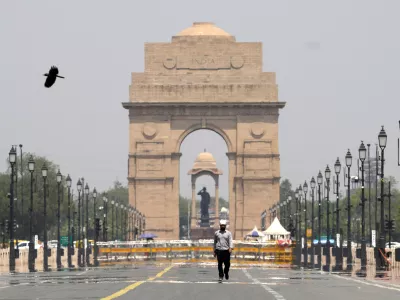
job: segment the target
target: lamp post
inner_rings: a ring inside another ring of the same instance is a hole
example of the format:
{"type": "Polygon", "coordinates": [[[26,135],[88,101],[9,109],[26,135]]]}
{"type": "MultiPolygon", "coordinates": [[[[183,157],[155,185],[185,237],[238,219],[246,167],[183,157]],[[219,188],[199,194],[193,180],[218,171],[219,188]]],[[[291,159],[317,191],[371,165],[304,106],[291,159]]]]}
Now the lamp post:
{"type": "Polygon", "coordinates": [[[299,244],[301,244],[302,237],[301,236],[301,231],[302,227],[301,222],[302,224],[301,215],[301,209],[302,193],[302,187],[300,183],[298,190],[299,196],[298,194],[299,199],[298,203],[299,205],[298,209],[299,219],[298,218],[299,224],[299,244]]]}
{"type": "MultiPolygon", "coordinates": [[[[381,150],[381,160],[380,183],[380,208],[381,206],[380,213],[381,214],[380,221],[380,246],[379,246],[382,253],[385,253],[385,237],[386,231],[385,233],[384,218],[384,160],[384,150],[387,144],[387,135],[385,131],[383,125],[382,128],[378,136],[379,144],[379,146],[381,150]]],[[[384,263],[382,255],[378,256],[382,258],[379,260],[377,260],[377,267],[382,268],[384,267],[384,263]],[[380,262],[378,266],[378,261],[380,262]]]]}
{"type": "Polygon", "coordinates": [[[326,263],[327,269],[329,272],[330,266],[330,239],[329,232],[330,234],[329,215],[330,215],[329,208],[330,204],[329,203],[330,180],[331,172],[328,165],[327,166],[325,170],[325,176],[327,187],[327,199],[326,197],[327,203],[327,226],[326,233],[327,237],[326,246],[326,263]]]}
{"type": "Polygon", "coordinates": [[[287,228],[289,228],[292,222],[291,209],[291,203],[292,197],[290,196],[288,196],[286,203],[287,203],[286,212],[288,221],[286,225],[287,225],[287,228]]]}
{"type": "Polygon", "coordinates": [[[122,242],[124,239],[124,232],[123,225],[124,209],[124,205],[122,204],[120,204],[120,220],[121,220],[120,224],[121,228],[120,226],[121,235],[120,233],[121,239],[122,242]]]}
{"type": "Polygon", "coordinates": [[[133,223],[134,229],[134,239],[136,242],[137,238],[137,213],[138,213],[135,207],[134,209],[134,213],[133,217],[134,217],[133,223]]]}
{"type": "Polygon", "coordinates": [[[82,187],[82,183],[79,178],[78,181],[77,185],[78,195],[78,266],[81,267],[82,267],[82,249],[81,230],[81,195],[82,187]]]}
{"type": "Polygon", "coordinates": [[[318,192],[318,268],[321,268],[322,266],[322,262],[321,243],[321,216],[322,218],[321,211],[321,204],[322,206],[321,199],[321,186],[323,182],[323,177],[321,173],[321,171],[320,170],[317,176],[318,192]]]}
{"type": "Polygon", "coordinates": [[[14,168],[16,161],[16,151],[14,147],[13,145],[9,153],[9,162],[11,166],[11,182],[10,186],[9,209],[9,227],[8,225],[10,242],[9,244],[10,248],[9,253],[9,270],[11,273],[15,272],[15,260],[14,237],[14,184],[14,168]]]}
{"type": "MultiPolygon", "coordinates": [[[[71,255],[73,255],[74,249],[73,251],[74,247],[75,233],[76,229],[75,224],[75,217],[77,214],[77,212],[75,211],[73,211],[72,216],[72,220],[71,237],[71,255]]],[[[71,263],[71,267],[75,267],[72,265],[72,261],[71,263]]]]}
{"type": "Polygon", "coordinates": [[[311,263],[311,267],[314,268],[315,268],[315,255],[314,236],[315,236],[314,231],[314,191],[316,186],[316,182],[314,178],[315,177],[312,177],[310,183],[311,190],[312,204],[312,210],[311,215],[312,213],[311,220],[311,263]]]}
{"type": "Polygon", "coordinates": [[[352,269],[352,260],[351,231],[351,209],[350,188],[350,181],[351,177],[350,174],[350,170],[352,163],[352,156],[349,149],[348,150],[346,154],[345,159],[345,160],[347,168],[347,185],[345,184],[347,188],[347,220],[347,260],[346,267],[347,271],[351,271],[352,269]]]}
{"type": "Polygon", "coordinates": [[[115,236],[115,240],[118,240],[118,209],[119,203],[117,202],[115,202],[115,227],[116,225],[115,232],[116,230],[115,236]]]}
{"type": "Polygon", "coordinates": [[[298,223],[298,188],[296,188],[295,193],[295,214],[294,212],[295,218],[295,235],[296,245],[298,245],[298,240],[299,240],[298,236],[299,232],[298,223]]]}
{"type": "Polygon", "coordinates": [[[367,145],[368,151],[368,213],[369,217],[368,220],[369,226],[368,225],[369,240],[371,246],[372,244],[372,227],[371,208],[371,167],[370,148],[371,144],[368,143],[367,145]]]}
{"type": "Polygon", "coordinates": [[[85,263],[85,258],[86,260],[86,265],[89,266],[90,264],[89,256],[90,254],[88,250],[89,246],[89,234],[88,236],[89,228],[89,187],[87,182],[85,187],[86,205],[86,219],[85,238],[86,242],[84,246],[84,265],[85,263]]]}
{"type": "Polygon", "coordinates": [[[46,164],[44,164],[41,171],[42,171],[43,182],[44,192],[44,210],[43,212],[44,216],[43,220],[44,228],[44,250],[43,255],[44,271],[49,271],[48,264],[48,250],[47,231],[47,208],[46,195],[47,197],[46,183],[48,168],[47,170],[46,164]]]}
{"type": "Polygon", "coordinates": [[[35,269],[35,257],[34,253],[35,249],[34,245],[33,228],[33,179],[33,175],[35,168],[35,162],[33,159],[32,154],[28,162],[28,168],[31,176],[30,193],[30,198],[29,217],[29,221],[30,225],[29,232],[29,254],[28,252],[29,259],[28,257],[29,271],[34,273],[35,269]]]}
{"type": "Polygon", "coordinates": [[[57,253],[56,258],[57,270],[61,270],[61,248],[60,239],[61,239],[60,230],[60,186],[62,179],[62,175],[60,172],[60,170],[59,169],[56,175],[57,185],[58,204],[57,211],[57,253]]]}
{"type": "Polygon", "coordinates": [[[94,250],[93,257],[94,265],[97,266],[99,265],[98,259],[98,250],[97,243],[99,232],[99,228],[96,228],[96,221],[97,217],[96,212],[96,205],[97,191],[95,187],[92,193],[94,209],[93,222],[94,222],[93,226],[94,232],[94,241],[93,252],[94,250]]]}
{"type": "MultiPolygon", "coordinates": [[[[97,215],[96,210],[97,191],[95,187],[92,193],[93,203],[93,229],[95,233],[96,227],[96,219],[97,215]]],[[[94,234],[94,238],[96,235],[97,234],[94,234]]]]}
{"type": "Polygon", "coordinates": [[[143,234],[142,229],[142,215],[143,214],[139,213],[139,221],[138,219],[139,223],[139,230],[141,236],[143,234]]]}
{"type": "Polygon", "coordinates": [[[103,241],[106,242],[107,242],[107,234],[106,236],[107,230],[107,212],[108,206],[107,208],[108,200],[105,193],[103,197],[104,214],[103,217],[103,241]]]}
{"type": "Polygon", "coordinates": [[[111,215],[112,220],[110,221],[112,221],[111,226],[112,227],[111,238],[114,242],[115,241],[114,232],[114,208],[115,202],[113,199],[111,202],[112,207],[111,205],[112,211],[111,210],[112,214],[112,217],[111,215]]]}
{"type": "Polygon", "coordinates": [[[306,180],[303,186],[304,198],[304,227],[305,225],[304,232],[304,267],[306,268],[308,265],[308,253],[307,234],[307,198],[308,186],[306,180]]]}
{"type": "Polygon", "coordinates": [[[287,203],[288,203],[285,199],[282,204],[283,212],[283,218],[284,226],[286,229],[287,221],[287,203]]]}
{"type": "Polygon", "coordinates": [[[361,142],[361,144],[359,148],[359,158],[361,162],[361,202],[360,204],[362,209],[361,224],[361,270],[366,270],[366,251],[365,230],[365,198],[364,177],[364,162],[366,158],[366,153],[367,151],[365,146],[363,142],[361,142]]]}
{"type": "Polygon", "coordinates": [[[72,250],[71,243],[73,243],[73,241],[71,241],[71,217],[70,213],[71,205],[71,193],[70,189],[72,185],[72,181],[69,175],[69,173],[66,179],[66,180],[68,192],[68,213],[67,217],[68,221],[68,242],[67,246],[68,264],[68,268],[72,268],[72,250]]]}
{"type": "Polygon", "coordinates": [[[339,198],[339,176],[341,169],[341,164],[339,160],[339,158],[337,158],[336,163],[335,161],[334,167],[336,175],[336,245],[335,249],[336,259],[336,270],[342,270],[342,252],[341,241],[342,237],[340,235],[340,219],[339,198]]]}

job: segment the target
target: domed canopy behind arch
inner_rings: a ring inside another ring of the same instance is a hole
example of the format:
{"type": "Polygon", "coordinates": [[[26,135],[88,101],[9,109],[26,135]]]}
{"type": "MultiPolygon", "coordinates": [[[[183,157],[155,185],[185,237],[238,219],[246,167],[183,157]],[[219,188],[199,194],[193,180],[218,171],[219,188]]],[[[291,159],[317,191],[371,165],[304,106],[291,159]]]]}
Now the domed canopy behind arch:
{"type": "Polygon", "coordinates": [[[222,170],[218,169],[216,163],[216,162],[212,154],[208,152],[207,153],[205,148],[204,152],[200,153],[197,157],[195,161],[191,170],[189,170],[188,175],[195,175],[200,173],[201,172],[208,172],[214,175],[221,175],[223,174],[222,170]]]}

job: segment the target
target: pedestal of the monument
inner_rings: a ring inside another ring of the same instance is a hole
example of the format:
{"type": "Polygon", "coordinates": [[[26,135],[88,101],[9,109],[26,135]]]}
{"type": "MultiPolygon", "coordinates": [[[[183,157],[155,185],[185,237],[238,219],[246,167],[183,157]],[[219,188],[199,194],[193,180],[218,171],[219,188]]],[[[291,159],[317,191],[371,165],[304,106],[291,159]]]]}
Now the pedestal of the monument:
{"type": "Polygon", "coordinates": [[[191,240],[210,239],[214,239],[214,234],[216,230],[215,228],[209,227],[202,227],[198,228],[192,228],[191,231],[191,240]]]}

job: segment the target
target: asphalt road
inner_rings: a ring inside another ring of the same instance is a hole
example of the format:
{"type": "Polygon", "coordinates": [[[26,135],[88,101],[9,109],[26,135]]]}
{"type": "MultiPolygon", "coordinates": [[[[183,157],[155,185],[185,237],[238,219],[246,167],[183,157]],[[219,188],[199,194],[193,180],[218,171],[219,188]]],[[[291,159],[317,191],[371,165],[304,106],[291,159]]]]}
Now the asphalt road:
{"type": "Polygon", "coordinates": [[[265,300],[306,299],[340,300],[355,299],[370,300],[383,299],[388,300],[400,298],[400,283],[388,280],[371,280],[345,275],[329,274],[318,271],[272,268],[250,266],[240,267],[233,267],[228,281],[224,280],[222,284],[217,282],[217,271],[215,266],[196,264],[183,264],[166,265],[145,264],[123,267],[119,266],[95,269],[28,274],[0,275],[0,299],[122,299],[168,299],[181,300],[194,299],[209,300],[213,299],[228,300],[261,299],[265,300]]]}

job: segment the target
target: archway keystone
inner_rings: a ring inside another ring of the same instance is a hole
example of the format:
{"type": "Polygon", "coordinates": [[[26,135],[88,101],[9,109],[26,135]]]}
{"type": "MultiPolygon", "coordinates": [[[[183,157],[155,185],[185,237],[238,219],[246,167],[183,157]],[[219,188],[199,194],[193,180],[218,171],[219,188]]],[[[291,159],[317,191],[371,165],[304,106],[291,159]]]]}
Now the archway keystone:
{"type": "Polygon", "coordinates": [[[170,43],[146,43],[145,48],[145,69],[143,73],[132,73],[132,81],[130,87],[130,102],[123,103],[123,107],[129,110],[130,137],[129,148],[129,166],[128,175],[130,204],[146,215],[146,231],[157,233],[160,238],[175,239],[179,238],[179,173],[180,145],[186,136],[197,129],[206,128],[219,133],[227,143],[229,164],[229,219],[230,227],[235,239],[240,239],[260,221],[260,213],[279,199],[280,168],[278,142],[278,124],[279,110],[285,106],[284,102],[279,102],[275,73],[262,72],[262,43],[237,42],[234,37],[211,23],[196,23],[172,38],[170,43]]]}

